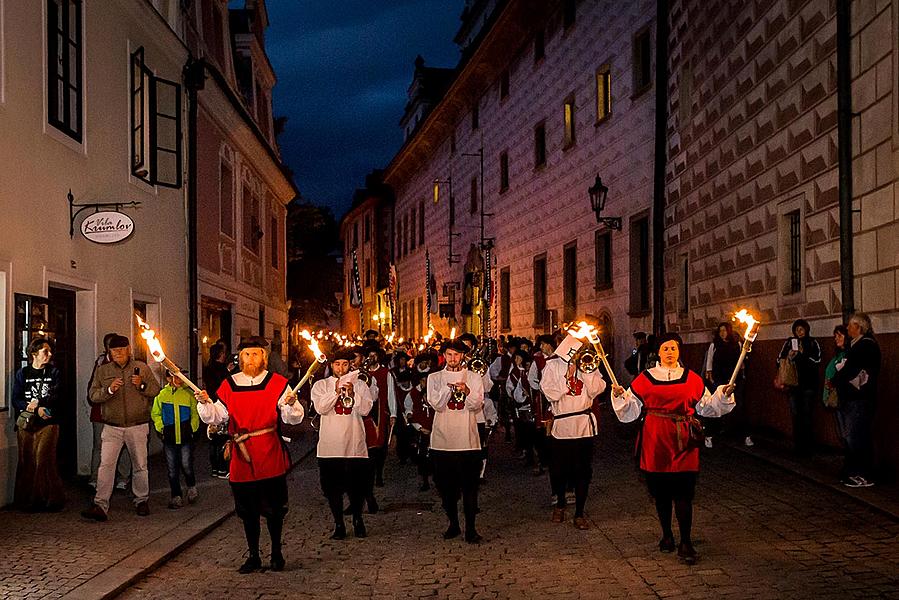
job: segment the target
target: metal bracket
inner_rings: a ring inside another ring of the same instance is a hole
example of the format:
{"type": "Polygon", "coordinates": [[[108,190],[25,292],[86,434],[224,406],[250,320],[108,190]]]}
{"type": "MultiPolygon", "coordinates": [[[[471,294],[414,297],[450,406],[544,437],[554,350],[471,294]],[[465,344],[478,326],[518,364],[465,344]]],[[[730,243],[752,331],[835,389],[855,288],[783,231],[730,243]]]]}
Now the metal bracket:
{"type": "Polygon", "coordinates": [[[75,204],[73,194],[71,188],[67,194],[70,216],[70,239],[74,239],[74,223],[79,214],[84,211],[93,208],[95,212],[99,212],[101,208],[113,208],[118,211],[121,208],[137,208],[141,206],[141,203],[136,201],[112,203],[99,203],[75,204]]]}
{"type": "Polygon", "coordinates": [[[622,229],[622,217],[601,217],[597,216],[597,220],[598,224],[605,225],[607,228],[619,231],[623,230],[622,229]]]}

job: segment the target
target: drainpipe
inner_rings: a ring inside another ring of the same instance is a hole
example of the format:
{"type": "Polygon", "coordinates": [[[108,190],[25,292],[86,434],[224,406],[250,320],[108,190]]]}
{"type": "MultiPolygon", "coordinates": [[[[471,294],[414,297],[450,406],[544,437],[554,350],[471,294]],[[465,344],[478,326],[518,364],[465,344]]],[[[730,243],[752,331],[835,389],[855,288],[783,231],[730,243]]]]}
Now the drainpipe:
{"type": "Polygon", "coordinates": [[[652,328],[656,334],[665,333],[664,279],[664,241],[665,177],[667,146],[668,94],[668,55],[669,29],[668,0],[657,0],[656,55],[655,100],[655,133],[652,223],[652,257],[653,263],[652,272],[653,292],[652,305],[653,309],[652,328]]]}
{"type": "Polygon", "coordinates": [[[197,228],[198,224],[197,211],[198,198],[197,185],[198,171],[197,136],[198,91],[203,89],[205,78],[205,61],[189,57],[184,69],[184,79],[188,102],[188,139],[187,214],[188,265],[189,295],[188,301],[189,315],[189,371],[195,378],[198,373],[199,337],[198,324],[198,259],[197,228]]]}
{"type": "Polygon", "coordinates": [[[852,110],[850,53],[851,33],[850,0],[836,0],[837,50],[838,151],[840,240],[840,262],[842,313],[844,322],[848,322],[849,316],[855,311],[854,288],[853,241],[852,138],[852,110]]]}

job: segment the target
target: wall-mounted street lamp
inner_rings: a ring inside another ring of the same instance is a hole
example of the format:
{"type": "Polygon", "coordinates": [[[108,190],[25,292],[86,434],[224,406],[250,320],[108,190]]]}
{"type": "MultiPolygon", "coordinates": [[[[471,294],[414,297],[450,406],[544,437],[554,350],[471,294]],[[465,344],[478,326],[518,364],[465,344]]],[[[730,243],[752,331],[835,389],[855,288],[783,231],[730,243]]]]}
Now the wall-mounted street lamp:
{"type": "Polygon", "coordinates": [[[618,231],[622,230],[622,221],[621,217],[604,217],[600,214],[604,211],[609,188],[602,183],[601,177],[597,174],[594,185],[588,188],[588,192],[590,199],[592,209],[596,215],[597,223],[618,231]]]}

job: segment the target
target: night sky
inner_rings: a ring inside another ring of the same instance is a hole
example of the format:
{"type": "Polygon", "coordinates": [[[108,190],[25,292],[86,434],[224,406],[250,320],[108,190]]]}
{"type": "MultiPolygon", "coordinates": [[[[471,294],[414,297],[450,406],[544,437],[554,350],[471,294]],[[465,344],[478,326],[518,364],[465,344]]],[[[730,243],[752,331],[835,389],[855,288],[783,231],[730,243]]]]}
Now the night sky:
{"type": "Polygon", "coordinates": [[[458,63],[459,49],[452,41],[464,3],[460,0],[268,0],[270,23],[265,43],[278,79],[274,92],[274,115],[289,117],[285,131],[279,138],[284,160],[293,171],[301,195],[310,202],[331,207],[338,219],[348,210],[354,190],[364,186],[364,176],[374,168],[385,168],[404,140],[398,122],[402,115],[417,53],[423,55],[428,66],[451,67],[458,63]]]}

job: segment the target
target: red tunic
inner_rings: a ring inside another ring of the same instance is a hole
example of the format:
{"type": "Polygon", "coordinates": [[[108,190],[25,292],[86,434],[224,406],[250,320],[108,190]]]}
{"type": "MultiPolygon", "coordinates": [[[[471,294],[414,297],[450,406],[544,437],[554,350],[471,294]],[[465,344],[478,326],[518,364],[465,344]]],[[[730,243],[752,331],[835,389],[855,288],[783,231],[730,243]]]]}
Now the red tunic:
{"type": "Polygon", "coordinates": [[[367,448],[378,448],[385,445],[389,426],[388,385],[388,375],[390,370],[386,367],[382,366],[370,374],[378,385],[378,397],[373,399],[374,405],[370,413],[363,418],[367,448]]]}
{"type": "Polygon", "coordinates": [[[249,438],[244,443],[252,462],[247,464],[236,447],[231,453],[230,468],[230,482],[245,482],[267,479],[283,475],[289,467],[289,457],[277,430],[279,416],[278,401],[288,385],[288,381],[283,376],[270,372],[260,384],[251,386],[237,386],[231,377],[225,378],[217,392],[217,396],[226,407],[229,414],[229,434],[255,431],[275,426],[275,431],[249,438]]]}
{"type": "Polygon", "coordinates": [[[413,387],[408,393],[412,401],[412,409],[411,422],[417,424],[429,433],[433,429],[434,412],[431,406],[426,402],[422,393],[417,387],[413,387]]]}
{"type": "Polygon", "coordinates": [[[688,433],[686,423],[677,420],[668,415],[688,416],[695,414],[695,406],[705,393],[706,389],[702,378],[686,368],[680,379],[671,381],[659,381],[654,379],[647,370],[642,373],[632,382],[630,390],[643,402],[646,415],[637,449],[640,453],[640,469],[650,472],[695,472],[699,470],[699,448],[688,448],[685,442],[688,433]]]}

